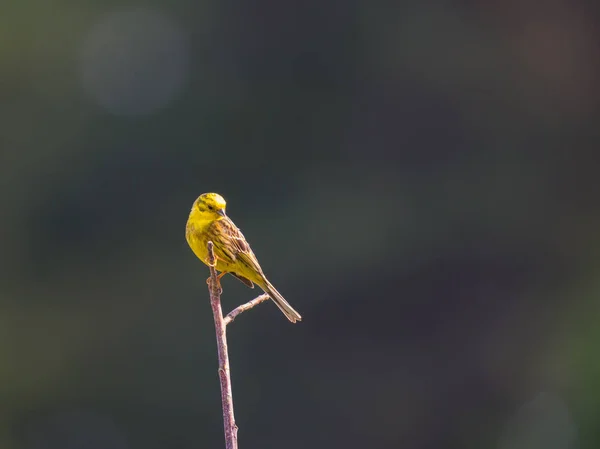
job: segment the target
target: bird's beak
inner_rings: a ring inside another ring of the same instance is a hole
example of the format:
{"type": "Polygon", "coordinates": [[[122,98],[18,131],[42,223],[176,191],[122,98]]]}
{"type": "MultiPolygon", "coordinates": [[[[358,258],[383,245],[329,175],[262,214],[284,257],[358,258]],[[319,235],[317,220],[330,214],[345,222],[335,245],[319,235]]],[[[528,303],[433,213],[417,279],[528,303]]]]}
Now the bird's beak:
{"type": "Polygon", "coordinates": [[[223,217],[227,216],[226,215],[226,214],[224,209],[220,209],[216,212],[223,217]]]}

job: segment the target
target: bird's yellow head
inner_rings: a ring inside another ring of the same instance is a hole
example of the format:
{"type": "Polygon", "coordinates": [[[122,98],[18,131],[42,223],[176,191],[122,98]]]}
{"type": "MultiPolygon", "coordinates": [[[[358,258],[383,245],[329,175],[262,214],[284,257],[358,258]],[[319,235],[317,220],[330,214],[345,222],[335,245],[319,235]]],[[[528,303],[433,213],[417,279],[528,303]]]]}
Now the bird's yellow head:
{"type": "Polygon", "coordinates": [[[196,213],[206,220],[216,220],[221,219],[226,216],[226,201],[222,196],[216,193],[205,193],[200,195],[194,203],[192,210],[192,214],[196,213]]]}

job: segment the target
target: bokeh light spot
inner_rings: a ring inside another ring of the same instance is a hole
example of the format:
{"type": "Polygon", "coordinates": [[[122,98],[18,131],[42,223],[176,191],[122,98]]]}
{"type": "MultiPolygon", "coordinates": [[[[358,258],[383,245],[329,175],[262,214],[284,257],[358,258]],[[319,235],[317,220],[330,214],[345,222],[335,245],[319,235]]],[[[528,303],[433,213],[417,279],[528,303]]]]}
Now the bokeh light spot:
{"type": "Polygon", "coordinates": [[[508,424],[501,444],[499,449],[570,449],[576,447],[577,439],[577,430],[566,404],[558,397],[549,393],[541,392],[533,399],[522,406],[508,424]]]}
{"type": "Polygon", "coordinates": [[[81,64],[81,76],[84,89],[90,98],[97,104],[115,115],[134,116],[150,114],[168,105],[182,89],[189,72],[189,51],[186,37],[180,26],[164,14],[155,10],[145,9],[136,9],[110,13],[92,27],[83,42],[81,64]]]}

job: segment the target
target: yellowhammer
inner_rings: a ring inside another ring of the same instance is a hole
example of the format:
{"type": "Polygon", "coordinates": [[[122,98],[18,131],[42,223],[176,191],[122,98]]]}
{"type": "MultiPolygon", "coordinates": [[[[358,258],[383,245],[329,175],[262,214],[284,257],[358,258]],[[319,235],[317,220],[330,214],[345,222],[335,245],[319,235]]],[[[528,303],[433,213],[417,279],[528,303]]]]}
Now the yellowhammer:
{"type": "Polygon", "coordinates": [[[213,242],[216,261],[216,270],[220,271],[219,279],[228,272],[251,288],[256,284],[269,296],[289,320],[293,323],[300,321],[301,317],[266,278],[254,254],[242,233],[229,218],[225,213],[226,203],[221,195],[214,193],[206,193],[199,196],[193,205],[186,226],[186,239],[190,247],[198,258],[208,266],[208,240],[213,242]]]}

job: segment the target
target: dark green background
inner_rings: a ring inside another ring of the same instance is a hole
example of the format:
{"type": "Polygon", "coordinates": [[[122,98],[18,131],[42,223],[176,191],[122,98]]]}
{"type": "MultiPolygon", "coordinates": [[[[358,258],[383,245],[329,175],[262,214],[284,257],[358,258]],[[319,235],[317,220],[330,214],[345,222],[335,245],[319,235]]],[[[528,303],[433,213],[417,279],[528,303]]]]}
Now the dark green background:
{"type": "MultiPolygon", "coordinates": [[[[594,448],[600,445],[599,281],[599,100],[598,25],[590,8],[581,2],[461,1],[449,2],[193,1],[113,2],[29,0],[4,4],[0,18],[0,273],[0,448],[5,449],[180,449],[224,447],[213,324],[205,282],[208,272],[185,245],[184,226],[192,202],[201,192],[218,191],[228,200],[228,212],[247,237],[271,280],[305,319],[293,326],[269,302],[238,318],[229,331],[233,386],[241,448],[594,448]],[[108,30],[97,54],[88,49],[95,29],[121,10],[164,20],[172,41],[133,20],[124,28],[108,30]],[[112,102],[108,107],[86,88],[84,73],[96,78],[112,102]],[[182,82],[158,107],[149,106],[171,75],[182,82]]],[[[224,308],[228,310],[258,295],[231,278],[224,279],[224,308]]]]}

